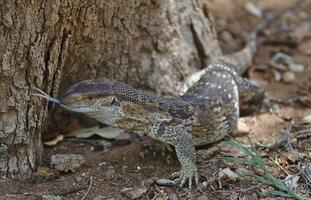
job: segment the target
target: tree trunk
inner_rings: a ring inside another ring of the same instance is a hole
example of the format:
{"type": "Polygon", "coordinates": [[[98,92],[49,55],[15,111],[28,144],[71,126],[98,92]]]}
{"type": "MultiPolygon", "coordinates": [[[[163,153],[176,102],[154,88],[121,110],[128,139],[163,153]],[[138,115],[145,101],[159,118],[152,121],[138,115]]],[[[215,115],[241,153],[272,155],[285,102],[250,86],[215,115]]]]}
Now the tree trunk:
{"type": "Polygon", "coordinates": [[[42,154],[41,134],[46,124],[48,111],[52,109],[47,102],[30,95],[33,87],[38,87],[55,97],[71,84],[80,80],[98,77],[105,77],[122,80],[134,86],[150,89],[160,94],[176,95],[176,86],[190,74],[208,62],[210,58],[221,54],[216,38],[214,29],[208,17],[204,15],[197,2],[185,0],[131,0],[127,1],[119,0],[87,1],[72,0],[60,1],[39,0],[33,1],[20,1],[0,0],[0,111],[0,174],[5,177],[16,175],[29,176],[40,162],[42,154]]]}

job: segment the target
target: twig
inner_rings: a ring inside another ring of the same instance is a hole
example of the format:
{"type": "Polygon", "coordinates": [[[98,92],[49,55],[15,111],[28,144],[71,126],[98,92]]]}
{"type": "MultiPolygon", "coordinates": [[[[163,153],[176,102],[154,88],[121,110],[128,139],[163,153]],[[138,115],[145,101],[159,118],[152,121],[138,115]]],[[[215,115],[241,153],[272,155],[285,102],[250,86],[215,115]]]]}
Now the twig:
{"type": "Polygon", "coordinates": [[[153,200],[157,199],[158,195],[159,196],[158,192],[152,199],[153,200]]]}
{"type": "Polygon", "coordinates": [[[271,159],[269,159],[276,164],[284,173],[286,173],[287,176],[290,175],[279,163],[276,158],[275,160],[271,159]]]}
{"type": "MultiPolygon", "coordinates": [[[[311,137],[311,136],[311,130],[307,130],[310,131],[309,133],[306,133],[296,136],[297,139],[307,139],[311,137]]],[[[302,132],[302,131],[301,130],[301,132],[302,132]]],[[[299,133],[298,132],[298,134],[299,134],[299,133]]]]}
{"type": "Polygon", "coordinates": [[[91,188],[93,180],[93,178],[91,175],[90,179],[90,183],[88,188],[86,192],[82,198],[81,200],[84,200],[87,195],[89,192],[91,188]]]}
{"type": "Polygon", "coordinates": [[[245,188],[234,190],[220,190],[214,191],[212,192],[218,193],[233,192],[244,192],[244,193],[250,190],[260,187],[264,185],[265,184],[261,183],[253,186],[247,187],[249,188],[245,188]]]}
{"type": "Polygon", "coordinates": [[[67,195],[73,193],[75,193],[82,190],[86,189],[86,188],[85,186],[81,186],[79,187],[78,187],[66,189],[60,192],[50,193],[53,195],[67,195]]]}
{"type": "Polygon", "coordinates": [[[210,195],[204,191],[203,191],[201,187],[198,187],[199,192],[200,192],[205,195],[208,196],[210,195]]]}

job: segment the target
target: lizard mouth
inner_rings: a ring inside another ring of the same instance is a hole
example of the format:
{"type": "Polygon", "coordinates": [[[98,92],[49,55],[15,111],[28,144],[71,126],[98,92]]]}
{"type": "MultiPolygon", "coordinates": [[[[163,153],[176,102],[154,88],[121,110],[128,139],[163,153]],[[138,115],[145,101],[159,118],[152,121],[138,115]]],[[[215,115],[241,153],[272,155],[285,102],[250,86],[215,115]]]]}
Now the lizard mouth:
{"type": "Polygon", "coordinates": [[[33,94],[32,95],[41,97],[57,105],[59,105],[64,108],[68,110],[70,110],[78,112],[88,112],[92,111],[88,106],[84,106],[80,105],[79,108],[76,108],[63,104],[61,100],[54,98],[47,94],[41,90],[37,88],[34,87],[34,89],[38,92],[33,94]]]}

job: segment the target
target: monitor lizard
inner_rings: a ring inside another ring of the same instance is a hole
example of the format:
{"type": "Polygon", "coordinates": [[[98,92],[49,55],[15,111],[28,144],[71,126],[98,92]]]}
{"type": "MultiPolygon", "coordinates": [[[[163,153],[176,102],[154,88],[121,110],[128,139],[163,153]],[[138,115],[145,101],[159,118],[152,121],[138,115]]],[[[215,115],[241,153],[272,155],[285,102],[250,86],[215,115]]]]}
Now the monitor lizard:
{"type": "Polygon", "coordinates": [[[192,76],[180,86],[180,92],[181,96],[174,98],[160,97],[147,94],[128,85],[120,81],[104,78],[100,78],[93,80],[85,80],[70,87],[59,100],[52,97],[38,89],[35,95],[43,97],[61,106],[65,109],[75,112],[83,113],[97,120],[102,123],[134,132],[143,131],[149,136],[156,139],[174,146],[178,159],[181,164],[181,170],[172,175],[179,178],[174,180],[182,187],[187,181],[190,189],[193,184],[193,179],[196,185],[198,185],[199,179],[196,161],[195,146],[200,146],[216,142],[233,133],[237,128],[237,122],[239,115],[239,103],[242,101],[258,104],[265,98],[265,91],[261,85],[240,76],[252,63],[252,59],[257,50],[257,35],[272,22],[283,14],[281,10],[280,14],[266,20],[254,29],[249,35],[246,46],[240,51],[236,53],[213,58],[210,64],[205,68],[192,76]]]}

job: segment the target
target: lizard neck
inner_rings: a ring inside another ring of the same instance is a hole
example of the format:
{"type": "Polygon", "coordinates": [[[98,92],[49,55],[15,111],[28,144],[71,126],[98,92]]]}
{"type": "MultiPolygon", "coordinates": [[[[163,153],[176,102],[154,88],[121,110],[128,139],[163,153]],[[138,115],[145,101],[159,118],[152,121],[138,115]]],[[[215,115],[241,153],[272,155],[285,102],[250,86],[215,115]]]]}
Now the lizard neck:
{"type": "Polygon", "coordinates": [[[115,99],[113,105],[106,107],[105,106],[94,108],[92,111],[85,113],[90,117],[95,119],[100,122],[108,125],[117,127],[128,130],[135,131],[145,131],[156,121],[163,118],[170,118],[169,113],[165,112],[165,108],[170,106],[170,102],[175,100],[171,99],[170,101],[165,98],[155,96],[146,94],[122,82],[116,81],[112,86],[112,93],[115,99]]]}

